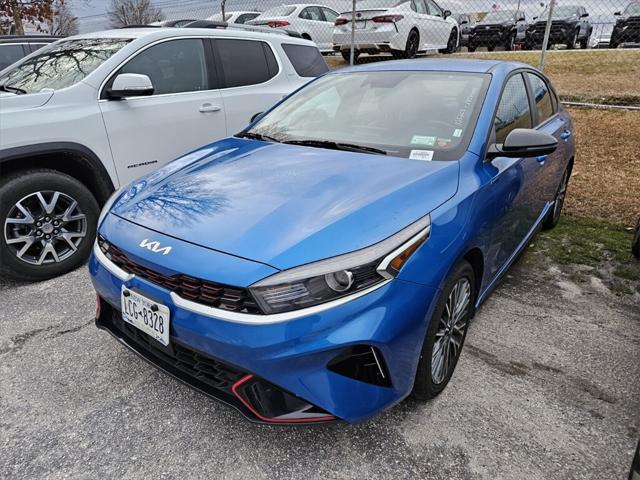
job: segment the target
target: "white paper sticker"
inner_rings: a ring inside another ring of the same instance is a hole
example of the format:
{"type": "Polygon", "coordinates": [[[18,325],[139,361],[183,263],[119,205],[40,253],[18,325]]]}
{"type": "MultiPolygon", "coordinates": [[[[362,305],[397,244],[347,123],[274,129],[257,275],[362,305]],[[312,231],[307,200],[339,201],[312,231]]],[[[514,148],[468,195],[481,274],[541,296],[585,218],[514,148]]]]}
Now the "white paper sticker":
{"type": "Polygon", "coordinates": [[[454,130],[453,136],[457,138],[461,137],[463,133],[463,130],[461,129],[458,129],[454,130]]]}
{"type": "Polygon", "coordinates": [[[432,160],[434,155],[434,151],[428,150],[411,150],[410,157],[408,158],[415,160],[430,161],[432,160]]]}

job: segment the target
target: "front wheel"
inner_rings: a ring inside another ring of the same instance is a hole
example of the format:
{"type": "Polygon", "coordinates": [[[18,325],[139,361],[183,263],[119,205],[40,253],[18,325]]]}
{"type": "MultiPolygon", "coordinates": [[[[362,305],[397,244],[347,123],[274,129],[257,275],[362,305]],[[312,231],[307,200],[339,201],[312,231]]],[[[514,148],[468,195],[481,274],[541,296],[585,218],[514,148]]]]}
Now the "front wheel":
{"type": "Polygon", "coordinates": [[[555,197],[552,209],[544,221],[542,227],[545,231],[554,228],[559,222],[561,213],[565,200],[571,173],[571,166],[568,166],[564,173],[555,197]]]}
{"type": "Polygon", "coordinates": [[[95,237],[99,207],[94,197],[85,186],[72,177],[54,170],[39,169],[23,171],[9,176],[0,183],[0,223],[2,230],[0,237],[0,273],[19,280],[39,281],[55,277],[78,267],[85,261],[89,254],[95,237]]]}
{"type": "Polygon", "coordinates": [[[454,371],[464,343],[475,299],[475,277],[473,269],[467,261],[462,260],[454,269],[447,280],[428,327],[419,362],[413,390],[413,396],[420,400],[428,400],[433,398],[443,391],[450,379],[454,371]]]}
{"type": "Polygon", "coordinates": [[[514,49],[515,42],[516,38],[516,34],[515,33],[510,36],[505,45],[505,50],[508,51],[513,51],[514,49]]]}
{"type": "Polygon", "coordinates": [[[580,41],[580,48],[584,50],[584,49],[588,49],[590,37],[590,34],[580,41]]]}
{"type": "Polygon", "coordinates": [[[447,54],[451,54],[456,52],[458,44],[458,32],[456,28],[453,28],[451,32],[447,43],[447,47],[444,49],[440,50],[440,53],[447,54]]]}
{"type": "Polygon", "coordinates": [[[579,33],[577,29],[573,34],[568,40],[566,44],[568,50],[569,49],[574,49],[576,45],[578,42],[578,37],[579,33]]]}

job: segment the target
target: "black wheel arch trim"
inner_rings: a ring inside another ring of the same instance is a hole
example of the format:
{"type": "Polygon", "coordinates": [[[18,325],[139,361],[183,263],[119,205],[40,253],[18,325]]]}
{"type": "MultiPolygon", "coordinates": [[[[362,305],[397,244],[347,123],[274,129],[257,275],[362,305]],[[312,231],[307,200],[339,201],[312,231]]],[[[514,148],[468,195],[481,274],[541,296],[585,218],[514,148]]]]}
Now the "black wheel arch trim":
{"type": "MultiPolygon", "coordinates": [[[[0,151],[0,172],[3,165],[17,160],[55,154],[66,154],[71,155],[85,164],[84,165],[92,174],[93,185],[86,185],[88,186],[101,206],[116,189],[106,169],[98,156],[90,149],[84,145],[72,142],[47,142],[35,144],[8,148],[0,151]]],[[[54,165],[38,165],[38,167],[56,169],[54,165]]]]}

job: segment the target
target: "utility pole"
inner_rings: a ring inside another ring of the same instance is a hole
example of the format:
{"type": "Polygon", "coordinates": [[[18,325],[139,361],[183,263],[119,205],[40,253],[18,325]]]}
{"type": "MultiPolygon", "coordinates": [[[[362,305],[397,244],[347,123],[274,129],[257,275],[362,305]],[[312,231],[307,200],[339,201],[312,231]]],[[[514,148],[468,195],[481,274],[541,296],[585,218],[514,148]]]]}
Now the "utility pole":
{"type": "Polygon", "coordinates": [[[352,10],[351,33],[351,37],[350,60],[350,65],[352,66],[354,65],[355,33],[355,28],[356,6],[356,0],[352,0],[352,10]]]}
{"type": "Polygon", "coordinates": [[[548,47],[550,33],[553,15],[554,10],[556,2],[556,0],[551,0],[549,4],[549,13],[546,25],[545,34],[543,42],[541,55],[540,62],[540,70],[544,71],[546,51],[548,47]]]}
{"type": "Polygon", "coordinates": [[[225,19],[225,8],[226,0],[221,0],[221,10],[222,20],[224,23],[225,19]]]}

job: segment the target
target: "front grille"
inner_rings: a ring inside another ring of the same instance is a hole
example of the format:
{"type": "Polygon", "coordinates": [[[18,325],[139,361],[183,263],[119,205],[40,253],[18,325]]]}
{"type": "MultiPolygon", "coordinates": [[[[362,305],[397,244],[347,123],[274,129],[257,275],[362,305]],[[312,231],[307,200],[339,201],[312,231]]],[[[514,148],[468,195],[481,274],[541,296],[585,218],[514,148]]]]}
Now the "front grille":
{"type": "Polygon", "coordinates": [[[481,37],[494,37],[501,36],[503,32],[502,26],[489,26],[489,28],[483,26],[479,26],[474,30],[474,34],[481,37]]]}
{"type": "Polygon", "coordinates": [[[137,263],[132,260],[123,252],[112,244],[108,244],[101,236],[98,240],[100,247],[107,257],[122,270],[136,275],[175,293],[185,299],[201,304],[228,311],[253,314],[262,314],[262,312],[246,289],[222,285],[181,274],[175,275],[165,275],[137,263]]]}
{"type": "Polygon", "coordinates": [[[235,368],[198,352],[178,343],[173,338],[170,348],[163,347],[150,337],[136,328],[122,320],[120,312],[115,309],[111,309],[111,324],[109,328],[115,328],[119,335],[125,337],[127,343],[141,353],[145,352],[147,357],[151,355],[159,360],[166,366],[167,364],[214,389],[219,390],[229,395],[233,395],[231,388],[235,382],[248,374],[235,368]]]}

